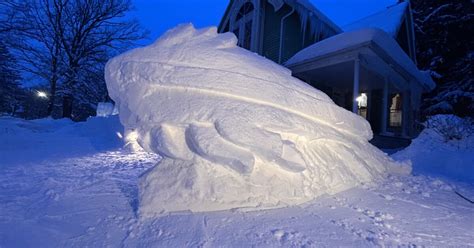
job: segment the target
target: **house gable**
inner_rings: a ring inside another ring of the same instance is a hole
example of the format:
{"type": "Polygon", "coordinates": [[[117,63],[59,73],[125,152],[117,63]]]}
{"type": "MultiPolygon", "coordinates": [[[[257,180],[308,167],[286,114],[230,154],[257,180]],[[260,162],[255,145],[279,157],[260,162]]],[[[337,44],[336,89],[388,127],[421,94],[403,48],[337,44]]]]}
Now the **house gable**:
{"type": "Polygon", "coordinates": [[[233,32],[238,39],[238,45],[249,50],[256,52],[258,51],[260,46],[258,36],[260,32],[262,17],[261,11],[262,11],[261,5],[262,1],[260,0],[231,0],[218,27],[218,31],[222,33],[227,32],[233,32]]]}
{"type": "Polygon", "coordinates": [[[416,58],[415,41],[412,12],[409,1],[404,1],[397,4],[393,5],[382,11],[354,22],[342,28],[345,32],[368,28],[378,28],[384,31],[394,38],[410,58],[416,63],[416,58]]]}
{"type": "Polygon", "coordinates": [[[238,45],[247,49],[258,53],[280,64],[284,62],[296,53],[306,47],[326,38],[342,32],[342,30],[314,7],[312,4],[305,0],[231,0],[221,21],[218,29],[220,33],[227,32],[232,32],[238,37],[238,45]]]}

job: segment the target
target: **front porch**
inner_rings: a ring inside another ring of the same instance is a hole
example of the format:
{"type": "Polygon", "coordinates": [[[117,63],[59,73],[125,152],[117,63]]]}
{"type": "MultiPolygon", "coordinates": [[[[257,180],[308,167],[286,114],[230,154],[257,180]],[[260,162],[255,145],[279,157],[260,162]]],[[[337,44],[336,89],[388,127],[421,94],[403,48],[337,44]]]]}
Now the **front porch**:
{"type": "MultiPolygon", "coordinates": [[[[371,36],[353,43],[348,43],[345,39],[341,40],[347,43],[338,49],[333,48],[339,44],[337,38],[346,34],[341,34],[316,44],[304,50],[288,61],[286,66],[292,70],[294,76],[321,90],[331,97],[336,104],[365,118],[370,124],[375,135],[380,136],[397,138],[405,140],[415,137],[418,133],[416,122],[423,89],[423,82],[419,82],[422,77],[412,73],[420,73],[416,67],[397,44],[389,44],[388,50],[373,39],[377,37],[371,36]],[[393,51],[402,53],[408,58],[401,58],[393,51]],[[407,60],[412,63],[407,65],[407,60]]],[[[380,35],[380,31],[376,30],[372,35],[380,35]]]]}
{"type": "Polygon", "coordinates": [[[365,56],[361,54],[356,54],[352,57],[346,57],[346,59],[337,61],[337,63],[323,65],[325,61],[318,61],[323,63],[306,65],[305,67],[301,67],[293,69],[293,75],[305,81],[309,84],[321,90],[331,97],[336,104],[362,116],[370,122],[374,133],[393,136],[400,136],[405,138],[409,138],[413,131],[410,124],[414,117],[410,115],[410,106],[411,90],[408,88],[394,82],[393,75],[387,75],[376,68],[368,64],[369,59],[365,56]]]}

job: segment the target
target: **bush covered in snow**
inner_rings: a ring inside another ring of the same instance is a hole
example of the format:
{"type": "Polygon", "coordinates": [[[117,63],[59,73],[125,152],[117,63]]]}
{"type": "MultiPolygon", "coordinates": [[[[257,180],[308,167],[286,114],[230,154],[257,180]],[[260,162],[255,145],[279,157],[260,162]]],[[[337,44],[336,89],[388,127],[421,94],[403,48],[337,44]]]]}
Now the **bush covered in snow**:
{"type": "Polygon", "coordinates": [[[461,118],[453,115],[437,115],[429,118],[426,123],[426,127],[417,138],[413,140],[410,146],[392,156],[398,160],[411,160],[414,174],[425,174],[444,177],[448,177],[452,179],[471,182],[474,182],[474,140],[472,119],[461,118]]]}
{"type": "Polygon", "coordinates": [[[437,115],[429,118],[426,122],[426,128],[430,129],[434,131],[444,138],[445,142],[453,140],[461,140],[466,139],[471,136],[474,132],[474,124],[473,119],[469,118],[461,118],[457,116],[453,115],[437,115]]]}

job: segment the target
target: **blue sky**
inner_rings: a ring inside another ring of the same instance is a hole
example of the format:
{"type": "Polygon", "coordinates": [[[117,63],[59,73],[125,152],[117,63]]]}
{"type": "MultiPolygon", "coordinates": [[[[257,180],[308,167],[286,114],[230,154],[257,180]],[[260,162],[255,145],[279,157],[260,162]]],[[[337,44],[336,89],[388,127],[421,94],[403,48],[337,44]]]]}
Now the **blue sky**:
{"type": "MultiPolygon", "coordinates": [[[[196,27],[217,26],[230,0],[133,0],[135,7],[135,11],[131,14],[140,21],[144,27],[151,31],[149,40],[143,43],[150,43],[167,30],[181,23],[185,23],[192,22],[196,27]]],[[[337,24],[341,26],[369,15],[384,9],[388,6],[397,2],[397,0],[310,0],[315,6],[337,24]]]]}

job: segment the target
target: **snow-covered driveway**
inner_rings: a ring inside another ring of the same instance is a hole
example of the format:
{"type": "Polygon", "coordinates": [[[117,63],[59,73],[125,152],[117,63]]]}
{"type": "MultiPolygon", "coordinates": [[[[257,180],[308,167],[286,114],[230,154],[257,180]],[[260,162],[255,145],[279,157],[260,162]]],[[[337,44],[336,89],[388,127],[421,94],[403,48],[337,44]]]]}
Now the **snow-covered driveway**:
{"type": "Polygon", "coordinates": [[[239,210],[207,213],[180,213],[149,220],[142,220],[137,217],[137,180],[139,175],[155,164],[160,159],[156,155],[144,153],[131,154],[120,149],[120,145],[113,140],[119,127],[111,120],[106,121],[98,119],[85,123],[72,123],[47,120],[29,121],[1,118],[0,123],[0,247],[94,247],[109,246],[174,247],[219,246],[298,247],[375,246],[420,245],[437,247],[456,246],[474,246],[474,205],[456,195],[452,187],[468,196],[474,196],[473,186],[420,176],[403,178],[391,177],[376,186],[361,187],[330,196],[326,195],[307,204],[289,208],[252,212],[239,210]]]}

